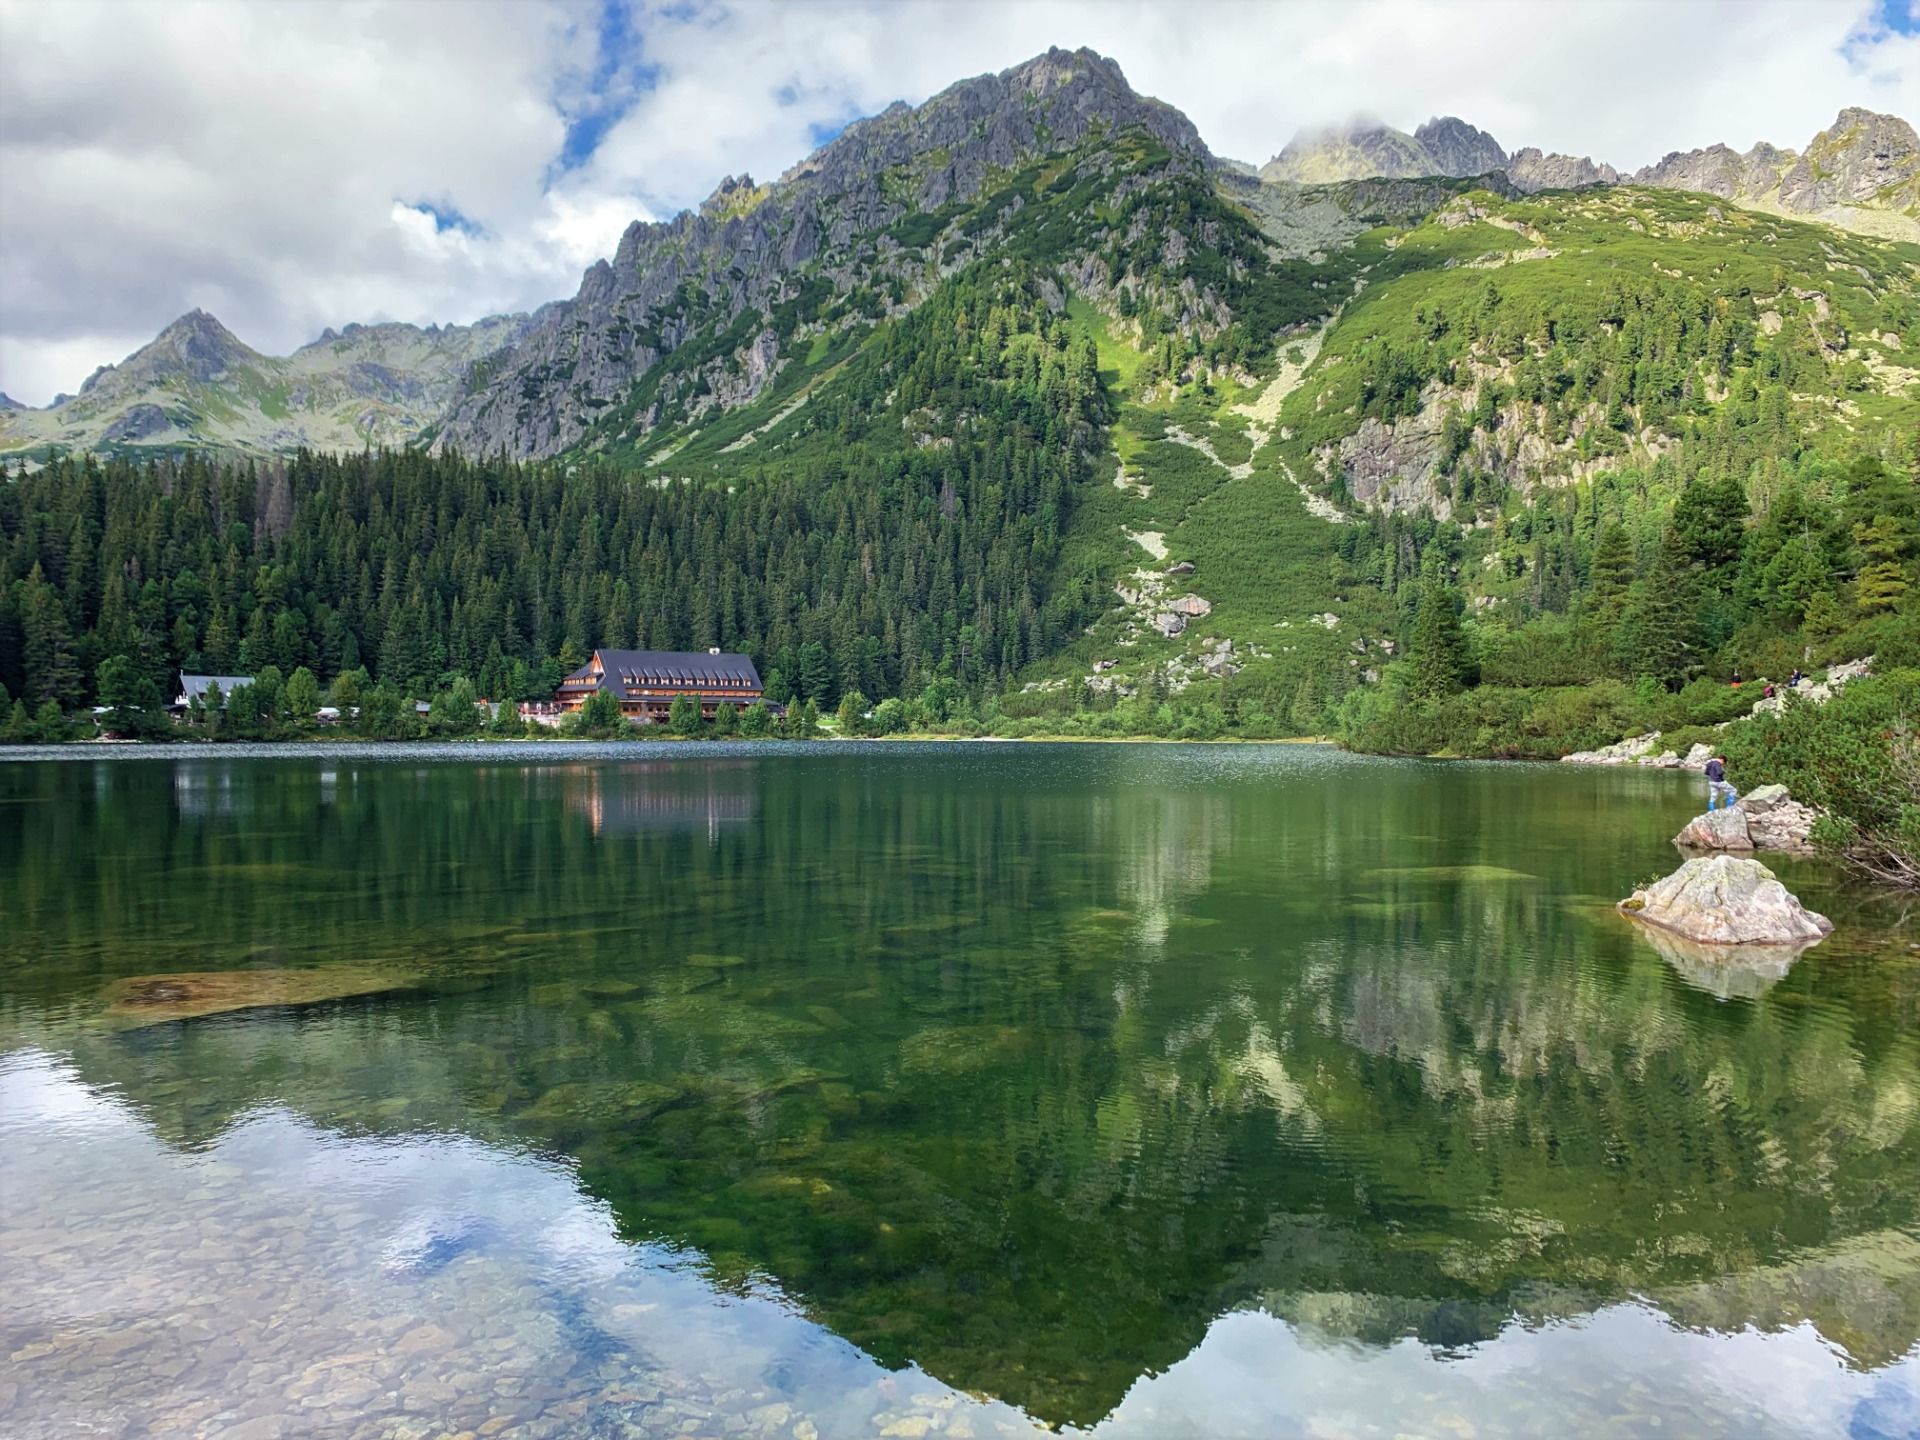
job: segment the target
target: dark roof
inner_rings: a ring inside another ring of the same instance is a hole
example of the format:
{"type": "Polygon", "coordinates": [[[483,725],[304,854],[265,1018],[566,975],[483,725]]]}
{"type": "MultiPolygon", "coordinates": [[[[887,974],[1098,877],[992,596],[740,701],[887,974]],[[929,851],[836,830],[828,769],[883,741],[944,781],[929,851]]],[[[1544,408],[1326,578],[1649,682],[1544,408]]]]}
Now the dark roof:
{"type": "Polygon", "coordinates": [[[236,689],[253,686],[256,678],[249,676],[182,674],[182,690],[176,704],[188,705],[196,698],[204,698],[210,686],[217,683],[221,689],[223,706],[236,689]]]}
{"type": "MultiPolygon", "coordinates": [[[[595,652],[605,671],[599,685],[654,684],[700,684],[759,690],[763,684],[753,663],[746,655],[699,652],[665,652],[603,649],[595,652]]],[[[592,662],[567,676],[569,682],[592,681],[592,662]]]]}

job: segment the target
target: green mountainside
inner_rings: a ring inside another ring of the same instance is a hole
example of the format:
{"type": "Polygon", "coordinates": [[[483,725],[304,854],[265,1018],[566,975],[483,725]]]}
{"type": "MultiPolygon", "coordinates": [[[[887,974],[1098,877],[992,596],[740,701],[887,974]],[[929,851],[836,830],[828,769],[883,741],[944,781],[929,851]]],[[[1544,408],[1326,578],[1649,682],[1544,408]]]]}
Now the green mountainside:
{"type": "MultiPolygon", "coordinates": [[[[93,699],[95,666],[120,654],[149,669],[352,671],[420,695],[464,677],[485,693],[535,695],[594,644],[747,650],[785,698],[903,702],[875,721],[1021,733],[1342,734],[1374,748],[1537,754],[1725,717],[1696,690],[1705,677],[1913,650],[1920,449],[1920,247],[1740,207],[1718,196],[1625,185],[1522,193],[1499,176],[1270,183],[1212,159],[1184,116],[1134,94],[1101,56],[1057,51],[855,126],[772,186],[729,180],[699,212],[629,231],[615,258],[485,354],[470,345],[441,419],[413,450],[233,467],[209,454],[141,466],[60,458],[0,489],[0,684],[36,705],[93,699]]],[[[1436,120],[1420,142],[1471,157],[1489,136],[1436,120]]]]}

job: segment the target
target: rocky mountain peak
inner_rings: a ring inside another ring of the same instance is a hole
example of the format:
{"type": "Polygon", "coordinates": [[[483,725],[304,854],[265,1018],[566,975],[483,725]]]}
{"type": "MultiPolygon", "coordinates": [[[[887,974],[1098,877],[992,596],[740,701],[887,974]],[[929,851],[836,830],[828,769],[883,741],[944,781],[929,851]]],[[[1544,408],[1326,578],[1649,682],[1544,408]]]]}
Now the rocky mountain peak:
{"type": "Polygon", "coordinates": [[[1920,188],[1920,138],[1911,124],[1896,116],[1850,106],[1840,112],[1832,126],[1814,137],[1804,154],[1781,180],[1781,201],[1794,209],[1820,210],[1832,205],[1857,205],[1888,197],[1888,192],[1905,191],[1904,202],[1912,205],[1920,188]]]}
{"type": "Polygon", "coordinates": [[[1372,178],[1403,179],[1438,176],[1465,177],[1486,174],[1506,168],[1508,156],[1492,135],[1454,116],[1432,117],[1410,135],[1369,116],[1360,116],[1341,125],[1299,132],[1260,173],[1262,179],[1312,183],[1334,183],[1372,178]]]}
{"type": "MultiPolygon", "coordinates": [[[[746,335],[733,371],[703,382],[719,404],[746,404],[770,381],[780,364],[780,337],[766,318],[796,296],[795,275],[810,270],[843,295],[876,278],[903,293],[925,266],[894,232],[901,222],[965,206],[1042,158],[1074,152],[1099,136],[1144,132],[1195,174],[1213,163],[1193,124],[1175,108],[1134,92],[1117,63],[1092,51],[1055,49],[1006,70],[959,81],[916,107],[898,103],[847,128],[767,186],[729,176],[702,205],[663,222],[629,225],[612,260],[589,267],[574,298],[543,312],[446,419],[439,440],[462,449],[548,455],[573,447],[666,356],[720,317],[729,322],[758,311],[764,328],[746,335]],[[685,292],[703,296],[698,317],[677,298],[685,292]]],[[[630,437],[652,426],[644,412],[631,424],[630,437]]]]}
{"type": "Polygon", "coordinates": [[[1800,155],[1761,141],[1741,155],[1723,143],[1669,155],[1633,174],[1633,183],[1707,193],[1761,209],[1815,217],[1848,227],[1908,240],[1920,240],[1920,138],[1907,120],[1858,107],[1842,109],[1832,126],[1816,135],[1800,155]]]}
{"type": "Polygon", "coordinates": [[[1454,116],[1442,116],[1430,119],[1415,130],[1414,139],[1422,146],[1438,168],[1435,173],[1453,176],[1468,176],[1493,172],[1506,167],[1507,155],[1492,135],[1454,116]]]}
{"type": "Polygon", "coordinates": [[[1434,174],[1433,160],[1419,140],[1372,117],[1361,114],[1342,124],[1299,131],[1260,172],[1262,179],[1314,184],[1378,177],[1403,178],[1434,174]]]}
{"type": "MultiPolygon", "coordinates": [[[[178,374],[203,383],[216,379],[235,365],[258,357],[212,315],[197,307],[166,326],[153,341],[117,368],[140,374],[143,379],[178,374]]],[[[96,381],[90,380],[84,389],[91,388],[96,381]]]]}

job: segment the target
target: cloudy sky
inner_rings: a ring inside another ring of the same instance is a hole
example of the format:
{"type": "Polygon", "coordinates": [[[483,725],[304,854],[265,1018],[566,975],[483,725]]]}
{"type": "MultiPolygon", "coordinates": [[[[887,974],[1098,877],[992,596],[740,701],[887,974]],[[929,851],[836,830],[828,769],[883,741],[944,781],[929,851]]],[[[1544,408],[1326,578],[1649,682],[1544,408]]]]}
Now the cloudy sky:
{"type": "Polygon", "coordinates": [[[1089,45],[1118,60],[1135,86],[1185,109],[1216,153],[1263,162],[1297,130],[1369,112],[1408,129],[1436,112],[1462,115],[1504,143],[1593,155],[1625,169],[1710,142],[1802,144],[1850,103],[1920,119],[1920,0],[1296,0],[1028,0],[671,0],[0,0],[0,390],[37,405],[142,344],[173,317],[201,305],[256,348],[281,354],[350,319],[460,322],[565,296],[632,218],[662,218],[702,198],[728,172],[771,178],[856,117],[1058,45],[1089,45]]]}

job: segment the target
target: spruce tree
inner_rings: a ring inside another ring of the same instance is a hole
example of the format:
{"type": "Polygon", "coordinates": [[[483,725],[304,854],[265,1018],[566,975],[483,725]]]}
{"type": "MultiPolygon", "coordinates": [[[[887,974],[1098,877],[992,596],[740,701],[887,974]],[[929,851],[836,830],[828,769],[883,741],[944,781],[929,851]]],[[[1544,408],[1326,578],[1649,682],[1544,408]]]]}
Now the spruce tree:
{"type": "Polygon", "coordinates": [[[1651,677],[1667,688],[1677,688],[1698,665],[1699,627],[1695,587],[1671,528],[1665,537],[1646,576],[1635,586],[1616,640],[1616,660],[1624,675],[1651,677]]]}
{"type": "Polygon", "coordinates": [[[1422,581],[1410,645],[1411,692],[1421,698],[1437,698],[1461,691],[1469,676],[1468,646],[1459,619],[1460,600],[1457,592],[1435,573],[1422,581]]]}

